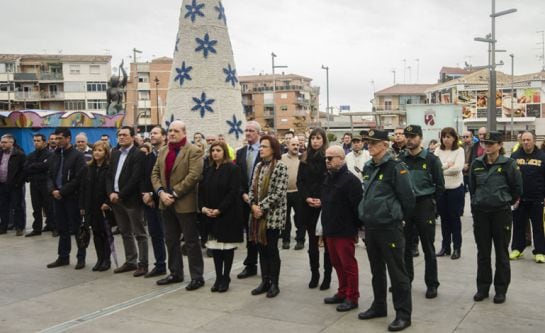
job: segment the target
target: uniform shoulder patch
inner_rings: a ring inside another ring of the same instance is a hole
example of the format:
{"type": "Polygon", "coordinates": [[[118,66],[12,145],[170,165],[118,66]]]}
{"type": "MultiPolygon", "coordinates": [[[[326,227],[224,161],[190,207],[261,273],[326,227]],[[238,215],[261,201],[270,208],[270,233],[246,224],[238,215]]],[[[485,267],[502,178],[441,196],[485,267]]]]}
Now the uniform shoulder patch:
{"type": "Polygon", "coordinates": [[[407,174],[409,171],[405,169],[401,169],[399,173],[402,175],[407,174]]]}

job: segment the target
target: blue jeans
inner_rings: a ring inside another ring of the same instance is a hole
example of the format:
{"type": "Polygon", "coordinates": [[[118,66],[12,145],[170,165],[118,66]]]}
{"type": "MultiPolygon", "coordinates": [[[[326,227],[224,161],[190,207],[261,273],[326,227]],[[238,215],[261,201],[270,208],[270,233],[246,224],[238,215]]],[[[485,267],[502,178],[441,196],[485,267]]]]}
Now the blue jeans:
{"type": "Polygon", "coordinates": [[[442,249],[449,250],[452,241],[454,250],[460,250],[462,242],[461,227],[461,217],[465,202],[465,195],[464,184],[455,189],[447,189],[438,200],[437,205],[439,214],[441,218],[442,244],[442,249]]]}
{"type": "Polygon", "coordinates": [[[156,269],[160,271],[166,271],[166,266],[165,262],[166,260],[166,254],[164,234],[164,227],[163,222],[160,215],[160,211],[156,208],[152,208],[146,205],[145,204],[144,209],[145,217],[147,221],[148,227],[148,231],[151,238],[155,259],[156,260],[155,265],[156,269]]]}
{"type": "MultiPolygon", "coordinates": [[[[82,221],[79,210],[77,199],[71,198],[64,198],[60,200],[53,199],[54,203],[55,223],[59,235],[58,252],[59,259],[67,259],[70,257],[71,247],[71,235],[74,235],[74,240],[82,221]]],[[[85,259],[86,253],[86,249],[82,249],[78,248],[77,255],[77,260],[85,259]]]]}

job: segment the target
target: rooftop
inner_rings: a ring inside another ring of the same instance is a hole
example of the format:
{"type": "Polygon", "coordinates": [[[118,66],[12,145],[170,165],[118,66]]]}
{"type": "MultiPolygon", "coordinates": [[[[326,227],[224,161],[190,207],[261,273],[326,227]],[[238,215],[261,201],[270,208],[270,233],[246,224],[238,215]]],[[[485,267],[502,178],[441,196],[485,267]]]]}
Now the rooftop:
{"type": "Polygon", "coordinates": [[[440,71],[440,74],[453,75],[466,75],[472,72],[470,71],[462,68],[456,67],[442,67],[440,71]]]}
{"type": "Polygon", "coordinates": [[[111,61],[112,56],[108,55],[75,55],[53,54],[0,54],[0,62],[12,62],[18,60],[22,62],[44,62],[48,61],[65,62],[106,62],[106,63],[111,61]]]}
{"type": "MultiPolygon", "coordinates": [[[[239,81],[241,82],[266,81],[272,81],[273,79],[273,75],[271,74],[261,74],[257,75],[242,75],[238,77],[239,81]]],[[[275,80],[281,81],[282,80],[297,80],[312,81],[312,79],[310,78],[295,74],[275,74],[275,80]]]]}
{"type": "Polygon", "coordinates": [[[436,85],[434,84],[396,84],[396,85],[383,89],[379,91],[375,92],[375,95],[381,96],[392,95],[425,95],[426,90],[436,85]]]}

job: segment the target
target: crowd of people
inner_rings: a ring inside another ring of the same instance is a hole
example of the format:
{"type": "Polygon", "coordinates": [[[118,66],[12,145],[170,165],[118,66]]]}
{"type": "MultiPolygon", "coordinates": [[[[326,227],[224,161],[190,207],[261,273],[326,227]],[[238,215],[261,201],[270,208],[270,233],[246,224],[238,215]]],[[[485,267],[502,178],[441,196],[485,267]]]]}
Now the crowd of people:
{"type": "MultiPolygon", "coordinates": [[[[187,255],[191,282],[185,287],[189,292],[205,286],[203,246],[213,259],[216,276],[211,292],[229,291],[235,249],[246,247],[244,269],[236,277],[242,279],[257,275],[260,266],[261,283],[250,293],[271,298],[279,296],[281,263],[279,248],[290,249],[292,218],[295,229],[295,250],[303,250],[308,236],[309,288],[330,289],[332,269],[337,274],[338,288],[334,295],[324,299],[324,304],[336,304],[336,310],[342,312],[357,308],[359,297],[358,264],[354,249],[360,237],[364,239],[372,276],[373,301],[370,307],[358,315],[360,320],[387,316],[387,269],[396,317],[388,326],[389,331],[400,331],[411,325],[412,301],[411,288],[414,278],[413,257],[418,256],[420,242],[424,255],[425,298],[432,299],[438,297],[439,279],[437,257],[460,258],[462,245],[461,218],[464,212],[466,192],[470,194],[477,255],[476,302],[486,299],[493,283],[495,290],[494,303],[504,303],[510,280],[510,260],[519,259],[533,240],[536,263],[545,263],[543,216],[545,192],[545,152],[537,147],[535,134],[523,132],[510,158],[506,156],[501,134],[480,128],[476,138],[469,130],[460,137],[454,128],[442,128],[439,141],[433,140],[425,149],[422,129],[418,124],[396,129],[392,144],[387,131],[373,130],[345,134],[340,145],[329,144],[326,130],[314,128],[307,137],[289,131],[282,140],[262,132],[259,123],[250,120],[245,127],[245,144],[237,150],[229,146],[223,136],[195,132],[191,143],[184,122],[175,120],[166,129],[154,126],[147,141],[136,135],[132,127],[124,126],[117,131],[117,145],[112,148],[107,134],[90,146],[85,133],[78,133],[72,146],[72,131],[67,128],[57,128],[47,141],[42,133],[33,136],[35,150],[26,156],[9,133],[1,136],[0,181],[0,234],[5,234],[11,226],[20,237],[26,229],[24,198],[25,182],[29,182],[34,221],[27,237],[38,236],[47,231],[58,237],[58,257],[46,267],[53,268],[69,265],[73,237],[77,238],[82,225],[91,228],[97,259],[92,271],[110,271],[114,250],[112,227],[116,225],[122,238],[125,260],[112,271],[117,274],[131,272],[134,277],[163,277],[155,283],[165,285],[184,281],[183,253],[187,255]],[[441,248],[435,251],[435,230],[437,216],[441,219],[441,248]],[[148,234],[151,240],[155,262],[151,270],[148,255],[148,234]],[[493,243],[497,265],[492,275],[491,253],[493,243]],[[323,249],[322,271],[320,267],[320,249],[323,249]],[[514,233],[510,254],[511,224],[514,233]],[[528,238],[529,220],[533,239],[528,238]]],[[[77,245],[75,270],[86,267],[86,246],[77,245]]]]}

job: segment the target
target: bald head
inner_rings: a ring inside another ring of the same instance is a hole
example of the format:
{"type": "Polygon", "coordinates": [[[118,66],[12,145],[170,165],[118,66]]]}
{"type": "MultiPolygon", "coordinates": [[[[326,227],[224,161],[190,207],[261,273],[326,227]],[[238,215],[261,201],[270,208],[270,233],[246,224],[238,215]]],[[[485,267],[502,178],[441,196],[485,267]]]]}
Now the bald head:
{"type": "Polygon", "coordinates": [[[329,171],[333,172],[337,171],[341,169],[345,163],[345,154],[343,148],[339,146],[330,146],[326,151],[326,166],[328,170],[329,171]]]}
{"type": "Polygon", "coordinates": [[[168,142],[171,143],[177,143],[183,140],[186,136],[186,126],[184,122],[180,120],[174,120],[170,125],[168,131],[168,142]]]}

